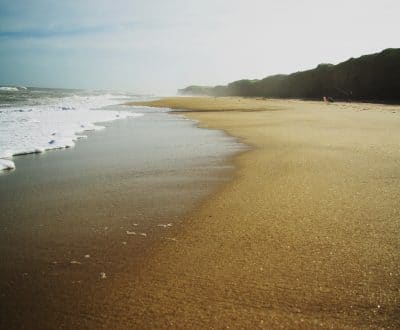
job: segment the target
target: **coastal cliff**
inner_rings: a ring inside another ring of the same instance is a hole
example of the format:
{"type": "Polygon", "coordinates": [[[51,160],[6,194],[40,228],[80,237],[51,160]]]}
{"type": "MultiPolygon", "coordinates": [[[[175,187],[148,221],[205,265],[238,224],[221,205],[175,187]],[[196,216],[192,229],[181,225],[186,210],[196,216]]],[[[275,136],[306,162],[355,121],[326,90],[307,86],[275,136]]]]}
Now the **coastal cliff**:
{"type": "Polygon", "coordinates": [[[320,64],[316,68],[287,75],[273,75],[260,80],[249,80],[245,79],[232,82],[225,86],[191,86],[178,90],[178,94],[185,95],[235,96],[256,97],[290,98],[313,99],[320,99],[324,96],[329,96],[339,100],[400,102],[400,49],[389,48],[379,53],[362,56],[358,58],[352,58],[336,65],[330,64],[320,64]]]}

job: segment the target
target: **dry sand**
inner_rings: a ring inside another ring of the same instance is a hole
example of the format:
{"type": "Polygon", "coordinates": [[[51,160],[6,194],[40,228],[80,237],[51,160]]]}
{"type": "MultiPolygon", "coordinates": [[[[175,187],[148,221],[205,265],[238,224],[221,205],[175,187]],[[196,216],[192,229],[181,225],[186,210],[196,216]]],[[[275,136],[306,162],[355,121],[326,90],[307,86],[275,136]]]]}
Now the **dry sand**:
{"type": "Polygon", "coordinates": [[[126,316],[125,321],[115,317],[107,322],[116,327],[126,325],[149,328],[170,326],[189,329],[194,328],[400,328],[400,316],[400,107],[383,105],[310,102],[291,100],[272,100],[233,98],[169,98],[146,104],[192,110],[184,115],[200,121],[200,126],[221,129],[254,147],[233,159],[237,167],[236,177],[189,215],[185,226],[175,233],[177,241],[161,244],[131,283],[118,283],[109,298],[114,301],[124,298],[129,304],[118,307],[112,313],[126,316]]]}

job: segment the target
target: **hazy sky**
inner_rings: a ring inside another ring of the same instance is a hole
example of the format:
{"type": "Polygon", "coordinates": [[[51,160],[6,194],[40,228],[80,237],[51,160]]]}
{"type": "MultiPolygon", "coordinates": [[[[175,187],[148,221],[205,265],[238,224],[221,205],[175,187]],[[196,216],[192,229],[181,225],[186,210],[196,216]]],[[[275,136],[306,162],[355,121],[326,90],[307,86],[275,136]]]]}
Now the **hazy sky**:
{"type": "Polygon", "coordinates": [[[176,89],[191,84],[216,85],[243,78],[262,78],[271,74],[291,72],[311,68],[322,62],[337,63],[350,58],[392,47],[400,47],[399,0],[248,0],[244,1],[228,0],[115,0],[111,1],[37,0],[0,0],[0,84],[18,84],[32,86],[84,88],[106,88],[125,89],[138,92],[174,93],[176,89]]]}

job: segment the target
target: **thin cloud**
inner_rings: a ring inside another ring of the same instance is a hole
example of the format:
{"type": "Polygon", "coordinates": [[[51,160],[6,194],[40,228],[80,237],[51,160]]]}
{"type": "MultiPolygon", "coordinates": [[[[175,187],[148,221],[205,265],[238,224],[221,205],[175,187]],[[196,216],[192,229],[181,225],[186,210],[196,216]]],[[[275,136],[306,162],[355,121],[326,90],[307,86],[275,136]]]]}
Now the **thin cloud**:
{"type": "Polygon", "coordinates": [[[69,87],[110,88],[121,87],[150,92],[157,90],[173,91],[188,84],[216,85],[243,78],[262,78],[271,74],[284,73],[311,68],[322,62],[338,63],[351,57],[374,52],[390,47],[399,47],[397,32],[400,28],[400,22],[396,16],[400,9],[399,0],[341,0],[331,1],[309,0],[283,0],[279,1],[257,0],[240,1],[236,0],[161,0],[59,1],[43,0],[29,1],[16,0],[0,3],[0,83],[53,85],[69,87]]]}

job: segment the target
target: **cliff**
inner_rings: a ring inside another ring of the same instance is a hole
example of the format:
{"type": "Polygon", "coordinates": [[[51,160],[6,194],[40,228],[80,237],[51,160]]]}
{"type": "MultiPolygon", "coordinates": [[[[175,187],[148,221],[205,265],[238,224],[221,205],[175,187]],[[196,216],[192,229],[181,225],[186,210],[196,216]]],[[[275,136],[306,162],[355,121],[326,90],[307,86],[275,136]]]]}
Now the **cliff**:
{"type": "Polygon", "coordinates": [[[260,80],[240,80],[232,82],[225,86],[206,87],[202,86],[190,86],[178,91],[182,95],[240,96],[286,98],[321,99],[324,95],[342,100],[400,102],[400,49],[387,49],[379,53],[362,56],[358,58],[352,58],[336,65],[328,64],[320,64],[314,69],[294,73],[287,75],[278,75],[270,76],[260,80]]]}

